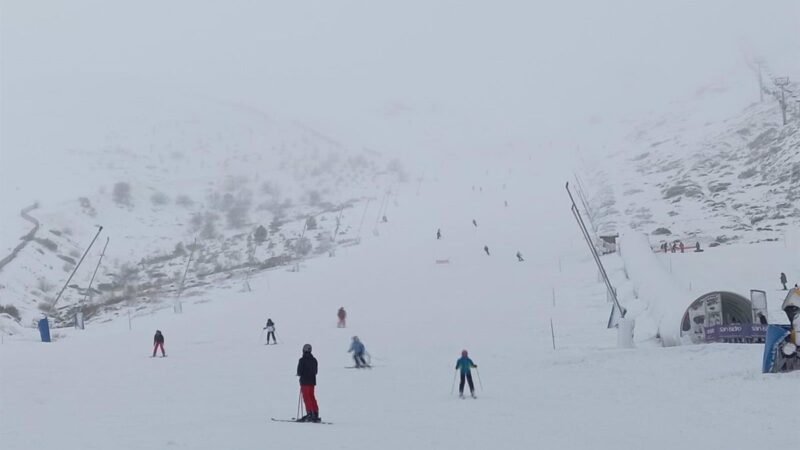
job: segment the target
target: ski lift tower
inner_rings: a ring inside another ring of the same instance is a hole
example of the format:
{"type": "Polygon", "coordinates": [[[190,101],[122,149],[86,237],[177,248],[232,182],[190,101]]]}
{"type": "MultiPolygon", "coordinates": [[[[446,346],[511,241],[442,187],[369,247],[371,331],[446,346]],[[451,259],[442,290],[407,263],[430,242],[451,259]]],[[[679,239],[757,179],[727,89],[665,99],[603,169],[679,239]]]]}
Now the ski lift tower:
{"type": "Polygon", "coordinates": [[[789,84],[789,77],[776,77],[774,80],[775,85],[780,89],[780,98],[779,100],[782,112],[783,125],[785,126],[787,124],[786,113],[787,109],[787,105],[785,96],[786,92],[786,88],[789,84]]]}

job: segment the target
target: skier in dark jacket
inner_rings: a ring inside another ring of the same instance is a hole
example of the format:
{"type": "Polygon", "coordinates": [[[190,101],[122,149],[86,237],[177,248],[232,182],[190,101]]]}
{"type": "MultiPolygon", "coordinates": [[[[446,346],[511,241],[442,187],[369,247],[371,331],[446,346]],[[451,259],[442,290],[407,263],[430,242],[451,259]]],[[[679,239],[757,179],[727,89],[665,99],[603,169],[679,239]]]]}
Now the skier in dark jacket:
{"type": "Polygon", "coordinates": [[[464,397],[463,393],[465,385],[465,380],[468,382],[472,398],[476,398],[473,380],[471,374],[471,368],[475,368],[479,367],[468,357],[467,349],[461,352],[461,358],[458,359],[455,368],[456,370],[460,370],[459,396],[462,398],[464,397]]]}
{"type": "Polygon", "coordinates": [[[487,255],[487,256],[491,256],[490,255],[489,249],[487,245],[485,245],[483,249],[487,255]]]}
{"type": "Polygon", "coordinates": [[[517,259],[518,257],[518,262],[523,262],[524,260],[524,259],[520,251],[519,250],[516,254],[517,259]]]}
{"type": "Polygon", "coordinates": [[[345,307],[340,307],[340,308],[337,313],[338,321],[337,327],[340,328],[345,328],[346,326],[346,312],[344,308],[345,307]]]}
{"type": "Polygon", "coordinates": [[[301,388],[301,392],[307,414],[303,417],[296,419],[301,422],[320,422],[319,410],[315,395],[316,377],[318,369],[318,364],[316,358],[311,354],[312,349],[310,344],[305,344],[302,349],[303,353],[298,363],[297,370],[297,374],[301,388]]]}
{"type": "Polygon", "coordinates": [[[269,345],[270,343],[270,336],[274,342],[274,344],[277,344],[277,340],[275,336],[275,324],[269,317],[264,328],[267,332],[267,340],[266,344],[269,345]]]}
{"type": "Polygon", "coordinates": [[[440,240],[442,236],[441,229],[437,229],[437,233],[436,234],[437,240],[440,240]]]}
{"type": "Polygon", "coordinates": [[[780,277],[780,282],[781,282],[783,286],[783,290],[788,290],[786,285],[788,280],[787,281],[787,277],[785,273],[781,272],[780,277]]]}
{"type": "Polygon", "coordinates": [[[157,330],[154,337],[154,347],[152,357],[155,357],[158,349],[160,348],[163,357],[165,357],[164,342],[164,337],[161,331],[157,330]]]}

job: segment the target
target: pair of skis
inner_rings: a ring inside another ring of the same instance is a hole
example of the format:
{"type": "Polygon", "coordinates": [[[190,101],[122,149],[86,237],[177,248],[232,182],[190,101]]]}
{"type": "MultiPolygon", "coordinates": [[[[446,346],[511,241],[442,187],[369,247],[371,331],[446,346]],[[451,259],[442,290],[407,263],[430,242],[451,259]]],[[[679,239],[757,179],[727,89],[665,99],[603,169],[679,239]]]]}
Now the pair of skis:
{"type": "Polygon", "coordinates": [[[271,418],[271,421],[276,422],[285,422],[302,423],[323,424],[332,425],[333,423],[332,422],[322,421],[318,422],[306,421],[301,421],[295,418],[289,419],[281,419],[271,418]]]}

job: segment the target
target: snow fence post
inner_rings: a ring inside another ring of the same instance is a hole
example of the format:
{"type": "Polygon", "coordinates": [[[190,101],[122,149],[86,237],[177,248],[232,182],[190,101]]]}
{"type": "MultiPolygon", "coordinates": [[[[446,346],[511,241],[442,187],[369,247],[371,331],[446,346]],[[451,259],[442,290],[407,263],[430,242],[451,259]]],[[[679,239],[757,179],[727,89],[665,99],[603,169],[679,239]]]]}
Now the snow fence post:
{"type": "Polygon", "coordinates": [[[634,348],[634,334],[635,320],[622,317],[618,320],[617,329],[618,333],[617,348],[634,348]]]}

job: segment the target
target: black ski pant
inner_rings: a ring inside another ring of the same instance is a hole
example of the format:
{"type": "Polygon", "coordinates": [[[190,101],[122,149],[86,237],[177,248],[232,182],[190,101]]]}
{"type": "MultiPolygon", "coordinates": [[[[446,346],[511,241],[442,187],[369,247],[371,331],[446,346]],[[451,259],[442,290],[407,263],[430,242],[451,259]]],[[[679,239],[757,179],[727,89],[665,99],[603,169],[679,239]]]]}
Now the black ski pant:
{"type": "Polygon", "coordinates": [[[472,377],[470,371],[464,372],[463,370],[460,374],[459,394],[463,394],[464,389],[465,385],[465,381],[467,381],[469,385],[470,391],[471,393],[474,392],[474,386],[472,377]]]}
{"type": "Polygon", "coordinates": [[[354,359],[356,367],[366,366],[368,365],[366,361],[365,360],[363,353],[354,353],[354,359]]]}
{"type": "Polygon", "coordinates": [[[267,334],[267,344],[271,343],[270,342],[270,336],[275,343],[277,343],[277,340],[273,331],[269,331],[267,334]]]}

